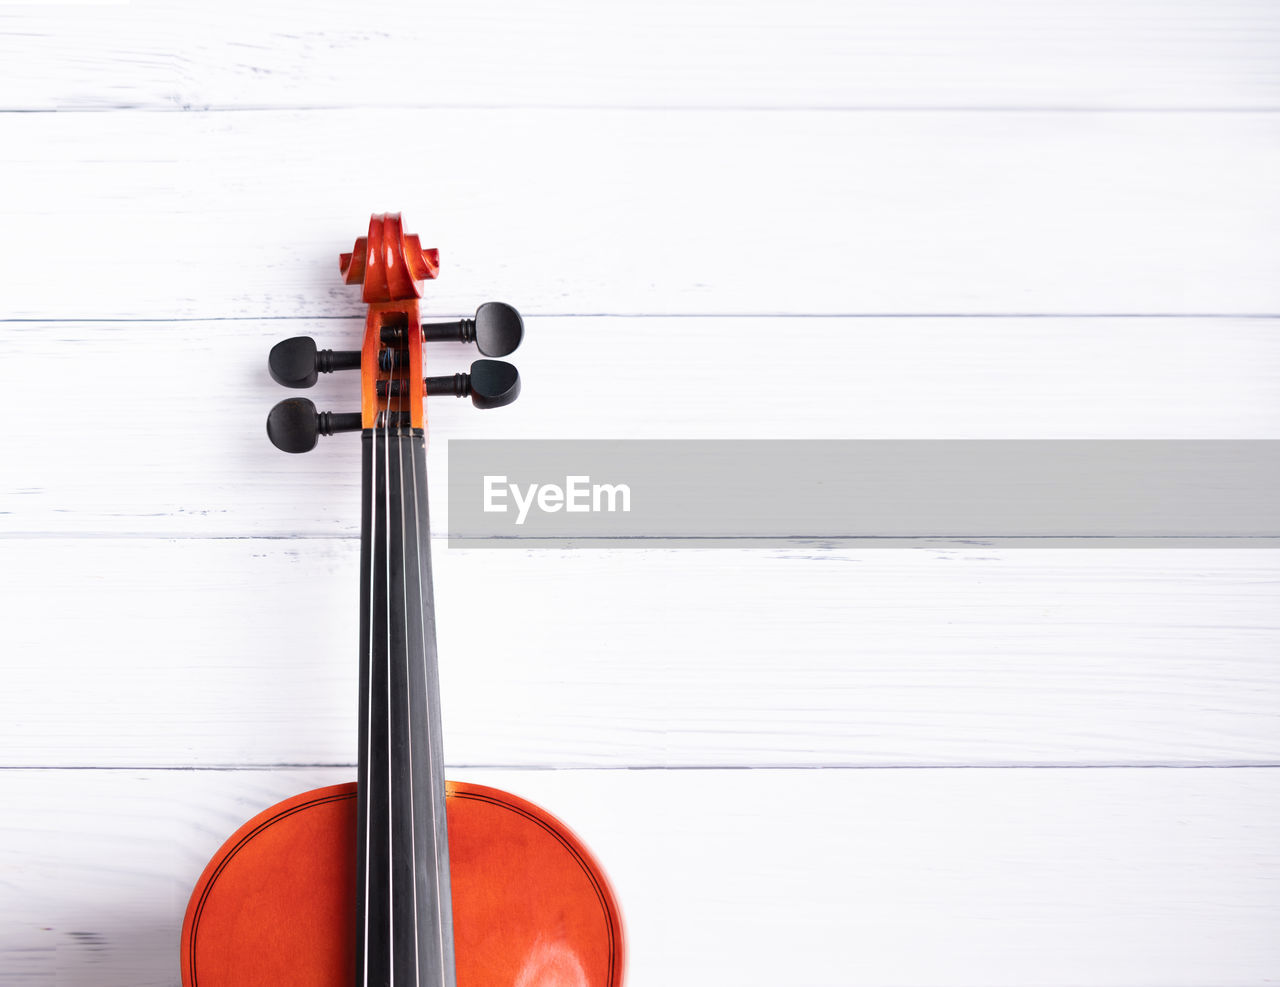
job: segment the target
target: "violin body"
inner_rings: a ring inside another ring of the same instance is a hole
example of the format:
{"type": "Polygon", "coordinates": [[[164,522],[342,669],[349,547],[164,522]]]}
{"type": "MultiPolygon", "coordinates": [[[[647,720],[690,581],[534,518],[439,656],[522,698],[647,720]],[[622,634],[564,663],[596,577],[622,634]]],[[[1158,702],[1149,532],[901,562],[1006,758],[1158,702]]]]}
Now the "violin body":
{"type": "MultiPolygon", "coordinates": [[[[208,864],[191,897],[183,927],[181,953],[183,987],[350,987],[357,982],[357,791],[354,783],[312,790],[280,803],[250,820],[230,838],[208,864]]],[[[493,788],[449,782],[446,791],[457,984],[461,987],[616,987],[621,983],[623,938],[619,908],[607,878],[581,841],[562,823],[532,803],[493,788]]]]}

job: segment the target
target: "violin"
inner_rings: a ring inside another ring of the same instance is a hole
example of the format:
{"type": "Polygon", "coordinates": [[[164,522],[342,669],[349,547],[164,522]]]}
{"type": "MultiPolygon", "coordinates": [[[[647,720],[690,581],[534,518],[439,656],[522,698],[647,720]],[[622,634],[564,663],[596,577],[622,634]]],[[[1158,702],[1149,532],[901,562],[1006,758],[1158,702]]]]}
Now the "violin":
{"type": "Polygon", "coordinates": [[[362,410],[352,413],[320,412],[303,397],[282,401],[269,413],[268,438],[285,453],[309,452],[322,435],[359,430],[363,446],[357,780],[302,793],[265,810],[240,827],[212,857],[191,894],[180,939],[183,987],[374,987],[619,987],[625,949],[618,903],[603,870],[579,838],[553,815],[514,794],[478,785],[445,781],[426,483],[426,395],[468,396],[480,409],[508,405],[519,393],[519,373],[508,363],[490,358],[510,354],[523,338],[523,323],[516,309],[501,303],[482,304],[474,319],[423,325],[418,310],[424,283],[438,275],[439,253],[404,232],[399,214],[373,215],[367,233],[339,261],[345,283],[360,286],[369,310],[359,351],[318,350],[309,336],[277,343],[268,358],[272,379],[288,387],[311,387],[319,373],[360,370],[362,410]],[[440,340],[475,343],[483,356],[465,373],[427,376],[423,343],[440,340]]]}

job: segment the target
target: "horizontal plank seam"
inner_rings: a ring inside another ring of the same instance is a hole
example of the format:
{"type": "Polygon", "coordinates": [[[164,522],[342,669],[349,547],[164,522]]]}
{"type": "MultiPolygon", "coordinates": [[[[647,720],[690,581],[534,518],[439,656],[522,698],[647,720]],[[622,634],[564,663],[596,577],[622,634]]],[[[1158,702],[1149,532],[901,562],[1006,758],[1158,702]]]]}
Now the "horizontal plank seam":
{"type": "MultiPolygon", "coordinates": [[[[591,319],[600,318],[633,319],[799,319],[830,320],[861,319],[865,320],[894,319],[1020,320],[1025,319],[1068,320],[1100,319],[1191,320],[1231,319],[1244,320],[1280,320],[1280,313],[1178,312],[848,312],[835,313],[787,312],[526,312],[525,318],[591,319]]],[[[47,316],[12,318],[0,318],[0,324],[174,324],[216,322],[276,322],[280,323],[364,320],[367,313],[354,311],[348,314],[272,316],[78,317],[47,316]]]]}
{"type": "MultiPolygon", "coordinates": [[[[539,765],[487,763],[445,764],[448,771],[490,770],[515,771],[896,771],[951,770],[974,771],[1007,770],[1049,770],[1053,771],[1100,770],[1270,770],[1280,768],[1280,761],[1215,761],[1189,763],[1167,762],[998,762],[963,764],[937,763],[890,763],[703,764],[691,765],[636,764],[606,765],[544,764],[539,765]]],[[[174,765],[152,764],[105,765],[0,765],[0,771],[114,771],[215,772],[338,769],[356,770],[356,763],[322,762],[282,762],[263,764],[174,765]]]]}
{"type": "Polygon", "coordinates": [[[1153,114],[1168,115],[1271,114],[1280,112],[1280,105],[1163,106],[1144,104],[1106,105],[938,104],[934,105],[880,104],[668,104],[496,103],[421,103],[315,104],[292,105],[259,104],[120,103],[116,104],[0,107],[0,114],[89,114],[111,112],[142,113],[290,113],[386,111],[583,112],[748,113],[769,112],[888,114],[1153,114]]]}
{"type": "MultiPolygon", "coordinates": [[[[584,548],[609,548],[605,543],[632,544],[636,542],[655,542],[660,549],[669,543],[719,542],[770,543],[759,548],[783,548],[789,545],[810,548],[836,542],[883,542],[885,548],[932,550],[943,548],[1007,548],[1003,543],[1052,542],[1120,542],[1131,548],[1160,548],[1153,545],[1133,546],[1133,542],[1179,542],[1196,549],[1197,543],[1246,542],[1266,541],[1267,545],[1245,546],[1270,549],[1280,548],[1280,532],[1262,532],[1254,534],[1220,535],[1119,534],[1115,535],[1056,535],[1050,534],[1012,535],[934,534],[881,536],[852,534],[747,535],[695,536],[691,535],[579,536],[520,537],[516,536],[452,536],[445,531],[429,535],[434,542],[458,542],[457,547],[464,548],[486,542],[512,543],[512,549],[524,543],[533,548],[559,548],[570,542],[581,542],[584,548]],[[903,545],[899,542],[933,542],[929,545],[903,545]]],[[[123,531],[114,530],[0,532],[0,541],[89,540],[219,541],[288,541],[311,540],[359,541],[359,532],[305,532],[282,534],[123,531]]],[[[11,512],[0,512],[0,518],[11,512]]]]}

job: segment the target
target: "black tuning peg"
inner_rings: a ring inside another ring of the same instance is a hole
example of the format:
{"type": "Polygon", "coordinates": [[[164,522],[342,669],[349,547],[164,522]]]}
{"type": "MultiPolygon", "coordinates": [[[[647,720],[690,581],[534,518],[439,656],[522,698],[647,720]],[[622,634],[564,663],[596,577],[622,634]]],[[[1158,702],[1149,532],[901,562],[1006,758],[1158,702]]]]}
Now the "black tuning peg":
{"type": "Polygon", "coordinates": [[[294,388],[306,388],[315,385],[319,373],[329,373],[339,370],[360,369],[361,355],[359,351],[318,350],[312,337],[301,336],[287,339],[276,344],[270,351],[268,365],[272,379],[283,386],[294,388]]]}
{"type": "Polygon", "coordinates": [[[280,450],[291,453],[308,452],[316,446],[319,436],[362,429],[362,417],[360,413],[343,413],[317,412],[313,402],[304,398],[285,399],[273,407],[267,419],[267,431],[270,441],[280,450]]]}
{"type": "Polygon", "coordinates": [[[454,395],[460,397],[469,396],[476,408],[487,409],[505,406],[516,400],[520,392],[520,379],[517,369],[512,365],[503,361],[489,360],[479,360],[472,363],[470,373],[425,378],[426,395],[454,395]]]}
{"type": "Polygon", "coordinates": [[[481,305],[477,310],[475,318],[445,323],[426,323],[421,326],[424,341],[432,342],[439,341],[475,342],[480,352],[487,357],[507,356],[520,345],[523,337],[523,321],[518,311],[512,306],[499,302],[489,302],[481,305]]]}

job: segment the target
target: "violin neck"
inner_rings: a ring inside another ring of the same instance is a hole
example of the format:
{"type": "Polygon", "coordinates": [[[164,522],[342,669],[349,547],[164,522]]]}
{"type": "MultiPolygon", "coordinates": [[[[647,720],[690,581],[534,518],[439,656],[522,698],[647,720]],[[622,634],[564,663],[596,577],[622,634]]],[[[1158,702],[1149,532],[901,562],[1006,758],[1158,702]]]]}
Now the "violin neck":
{"type": "Polygon", "coordinates": [[[427,502],[424,432],[405,428],[363,430],[363,484],[357,872],[358,876],[357,984],[415,987],[455,987],[454,959],[436,641],[427,502]]]}

